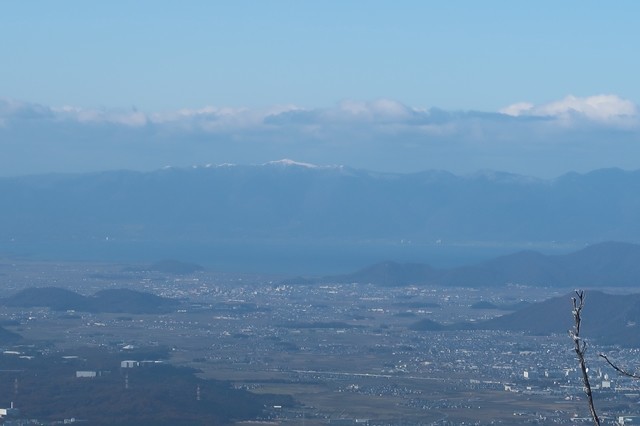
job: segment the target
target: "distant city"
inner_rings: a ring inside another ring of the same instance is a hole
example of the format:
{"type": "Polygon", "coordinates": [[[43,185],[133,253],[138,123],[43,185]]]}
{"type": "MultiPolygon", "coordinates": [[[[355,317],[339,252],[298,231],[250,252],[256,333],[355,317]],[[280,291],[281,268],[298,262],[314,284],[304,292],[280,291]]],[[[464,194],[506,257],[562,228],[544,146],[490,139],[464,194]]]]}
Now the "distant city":
{"type": "MultiPolygon", "coordinates": [[[[305,285],[280,276],[220,273],[202,270],[198,265],[174,261],[151,264],[51,263],[4,258],[0,265],[6,297],[0,301],[1,323],[5,330],[0,377],[4,424],[52,424],[82,422],[92,424],[142,424],[130,402],[111,415],[99,411],[103,402],[85,398],[89,395],[110,399],[155,392],[162,402],[167,380],[184,387],[185,398],[163,403],[163,419],[148,417],[158,424],[217,424],[346,425],[569,424],[590,423],[580,375],[567,332],[571,325],[570,288],[535,286],[514,282],[491,287],[437,286],[418,282],[395,284],[323,279],[305,285]],[[215,383],[230,383],[228,392],[247,391],[263,399],[250,402],[235,397],[239,404],[256,404],[251,412],[229,410],[222,416],[197,407],[216,407],[223,395],[212,390],[215,383]],[[67,399],[57,399],[55,389],[85,402],[81,409],[67,399]],[[545,331],[535,328],[550,316],[554,325],[545,331]],[[43,385],[45,367],[60,374],[46,376],[54,384],[43,385]],[[492,320],[511,317],[510,325],[495,325],[492,320]],[[192,370],[165,370],[169,366],[188,367],[192,370]],[[181,415],[180,403],[192,407],[181,415]]],[[[603,351],[622,365],[634,367],[639,353],[623,341],[612,342],[595,335],[589,339],[589,359],[596,399],[604,419],[624,424],[640,417],[636,402],[640,392],[640,382],[619,375],[596,356],[603,351]]],[[[586,328],[592,315],[614,302],[599,297],[597,291],[587,289],[586,328]]],[[[608,290],[614,294],[624,294],[634,289],[619,286],[608,290]]],[[[629,328],[633,310],[621,328],[629,328]]]]}

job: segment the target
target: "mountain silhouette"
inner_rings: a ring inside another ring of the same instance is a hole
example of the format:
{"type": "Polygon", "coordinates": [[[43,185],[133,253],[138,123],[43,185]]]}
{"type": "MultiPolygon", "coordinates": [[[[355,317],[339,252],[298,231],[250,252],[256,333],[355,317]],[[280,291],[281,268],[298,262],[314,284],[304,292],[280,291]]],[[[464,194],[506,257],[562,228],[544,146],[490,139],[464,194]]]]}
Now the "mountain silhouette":
{"type": "Polygon", "coordinates": [[[0,300],[0,305],[19,307],[47,307],[53,310],[72,310],[86,312],[96,312],[143,314],[164,313],[172,311],[179,302],[175,300],[162,297],[149,293],[126,289],[109,289],[100,291],[91,296],[84,296],[72,291],[55,287],[44,287],[42,288],[28,288],[6,298],[0,300]]]}
{"type": "Polygon", "coordinates": [[[531,251],[524,251],[500,257],[475,265],[446,269],[435,269],[425,264],[385,262],[370,266],[354,273],[323,278],[330,281],[370,283],[384,286],[425,285],[464,286],[498,286],[511,283],[529,285],[564,287],[579,287],[612,286],[635,287],[640,285],[640,245],[620,242],[604,242],[566,255],[545,255],[531,251]]]}
{"type": "MultiPolygon", "coordinates": [[[[584,337],[597,339],[600,344],[615,344],[627,347],[637,347],[640,343],[640,294],[620,295],[607,294],[599,291],[592,290],[585,292],[585,304],[582,314],[581,332],[584,337]]],[[[574,324],[571,299],[575,294],[569,293],[563,296],[552,298],[542,302],[532,304],[517,311],[488,320],[469,323],[462,323],[443,325],[428,319],[420,320],[409,327],[414,330],[425,331],[472,329],[515,331],[522,331],[538,335],[561,334],[567,334],[574,324]]]]}

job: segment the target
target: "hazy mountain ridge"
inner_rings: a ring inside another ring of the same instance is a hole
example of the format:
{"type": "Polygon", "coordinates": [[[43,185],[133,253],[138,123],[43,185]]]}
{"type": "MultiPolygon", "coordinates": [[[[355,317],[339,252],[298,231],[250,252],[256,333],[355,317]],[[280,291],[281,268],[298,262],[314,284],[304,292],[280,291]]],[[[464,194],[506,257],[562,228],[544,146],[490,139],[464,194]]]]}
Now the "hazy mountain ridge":
{"type": "Polygon", "coordinates": [[[180,241],[251,238],[267,240],[312,239],[358,240],[370,239],[434,241],[438,239],[465,241],[567,241],[640,240],[640,199],[640,171],[600,170],[582,175],[572,173],[553,180],[542,180],[495,172],[464,176],[437,171],[408,174],[378,173],[339,167],[315,168],[289,164],[258,166],[235,166],[183,169],[170,168],[151,172],[116,171],[90,174],[32,176],[0,179],[0,198],[4,200],[0,216],[0,238],[7,240],[67,240],[100,239],[180,241]]]}
{"type": "MultiPolygon", "coordinates": [[[[637,346],[640,342],[640,294],[620,295],[607,294],[599,291],[587,291],[582,319],[582,332],[585,337],[597,339],[601,344],[619,344],[625,346],[637,346]]],[[[469,323],[461,323],[445,325],[426,319],[412,324],[409,328],[419,331],[429,331],[471,329],[522,331],[529,333],[544,335],[557,333],[562,334],[567,333],[573,325],[572,306],[571,299],[575,294],[569,294],[526,306],[515,312],[484,321],[469,323]]]]}
{"type": "Polygon", "coordinates": [[[22,307],[48,307],[54,310],[72,310],[84,312],[99,312],[145,314],[164,313],[171,311],[178,304],[177,300],[162,297],[149,293],[126,289],[108,289],[100,291],[91,296],[84,296],[70,290],[56,287],[31,287],[23,290],[13,295],[0,300],[0,305],[22,307]]]}
{"type": "Polygon", "coordinates": [[[352,282],[369,283],[386,286],[425,285],[464,286],[468,287],[481,286],[498,286],[510,283],[530,285],[566,287],[620,286],[627,287],[637,287],[640,283],[640,245],[628,243],[612,242],[605,242],[565,255],[545,255],[532,251],[524,251],[500,257],[475,265],[446,269],[437,269],[425,264],[402,264],[394,262],[382,262],[350,274],[328,277],[322,280],[347,283],[352,282]]]}

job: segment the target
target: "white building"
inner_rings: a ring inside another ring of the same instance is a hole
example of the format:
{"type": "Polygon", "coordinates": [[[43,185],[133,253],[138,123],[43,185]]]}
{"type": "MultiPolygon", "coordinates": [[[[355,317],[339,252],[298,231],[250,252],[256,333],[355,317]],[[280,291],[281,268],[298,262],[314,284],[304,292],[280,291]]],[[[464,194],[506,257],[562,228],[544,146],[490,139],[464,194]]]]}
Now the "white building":
{"type": "Polygon", "coordinates": [[[14,404],[12,401],[11,404],[10,408],[0,408],[0,419],[5,417],[8,416],[15,416],[19,415],[19,410],[16,408],[14,408],[14,404]]]}

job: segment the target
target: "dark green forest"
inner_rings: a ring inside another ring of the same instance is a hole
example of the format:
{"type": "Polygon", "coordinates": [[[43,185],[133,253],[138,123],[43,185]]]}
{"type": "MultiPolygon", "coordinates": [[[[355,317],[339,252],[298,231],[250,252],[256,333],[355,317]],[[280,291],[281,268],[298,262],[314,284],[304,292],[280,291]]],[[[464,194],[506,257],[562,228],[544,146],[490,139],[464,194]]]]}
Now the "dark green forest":
{"type": "Polygon", "coordinates": [[[173,366],[162,362],[141,363],[139,367],[122,369],[119,362],[126,359],[148,359],[149,354],[161,358],[163,353],[143,352],[136,354],[111,352],[101,349],[85,349],[71,353],[42,355],[29,359],[10,354],[0,355],[0,406],[8,407],[13,401],[22,418],[38,419],[42,421],[58,421],[71,418],[86,421],[82,424],[98,425],[225,425],[235,420],[253,419],[261,416],[265,407],[276,405],[290,406],[293,402],[290,396],[257,395],[247,391],[233,388],[230,383],[198,378],[194,369],[173,366]],[[76,371],[95,371],[98,375],[93,378],[76,378],[76,371]]]}

